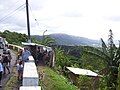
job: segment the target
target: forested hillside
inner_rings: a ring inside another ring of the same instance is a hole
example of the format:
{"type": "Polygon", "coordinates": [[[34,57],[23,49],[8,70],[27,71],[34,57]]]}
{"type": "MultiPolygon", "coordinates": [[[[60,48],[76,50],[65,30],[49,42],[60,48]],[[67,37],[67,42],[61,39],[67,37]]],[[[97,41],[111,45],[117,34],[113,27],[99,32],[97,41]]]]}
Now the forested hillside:
{"type": "MultiPolygon", "coordinates": [[[[21,42],[27,42],[27,36],[28,35],[15,32],[12,32],[8,30],[3,31],[5,32],[0,32],[0,36],[6,38],[6,39],[8,43],[17,45],[21,45],[21,42]]],[[[39,43],[41,41],[34,39],[32,36],[31,40],[32,38],[32,42],[36,42],[39,43]]]]}
{"type": "MultiPolygon", "coordinates": [[[[45,38],[44,39],[45,39],[43,43],[43,37],[43,36],[40,36],[36,35],[32,36],[32,42],[34,42],[44,44],[48,43],[49,40],[50,41],[51,39],[55,39],[51,41],[52,45],[65,45],[70,46],[79,45],[77,46],[82,45],[86,45],[95,46],[99,46],[99,42],[97,40],[93,40],[86,38],[81,37],[77,37],[65,34],[52,34],[44,36],[45,38]],[[45,41],[46,39],[47,41],[45,41]]],[[[5,32],[0,32],[0,36],[5,37],[3,38],[7,38],[6,39],[9,43],[14,44],[21,45],[21,42],[26,42],[27,40],[27,35],[25,34],[23,34],[15,32],[11,32],[8,30],[3,31],[5,32]]]]}
{"type": "Polygon", "coordinates": [[[27,40],[27,35],[25,34],[23,34],[15,32],[11,32],[7,30],[3,31],[5,32],[0,32],[0,36],[6,38],[6,39],[8,42],[8,43],[12,44],[21,45],[21,42],[26,42],[27,40]]]}
{"type": "MultiPolygon", "coordinates": [[[[49,34],[51,35],[46,35],[44,36],[48,36],[54,39],[55,39],[55,43],[52,44],[57,45],[62,45],[73,46],[78,45],[76,46],[83,45],[95,46],[99,46],[99,40],[94,40],[82,37],[79,37],[65,34],[49,34]]],[[[35,35],[33,36],[38,40],[42,40],[43,36],[35,35]]]]}
{"type": "Polygon", "coordinates": [[[94,83],[95,82],[91,80],[93,79],[86,76],[82,76],[81,74],[77,81],[76,84],[79,88],[83,88],[81,87],[87,88],[84,90],[120,90],[120,74],[119,76],[120,70],[120,41],[119,43],[119,47],[116,47],[115,43],[114,43],[112,30],[109,30],[108,46],[101,37],[101,47],[97,48],[89,46],[78,46],[70,47],[64,46],[60,47],[55,50],[56,52],[56,64],[59,68],[58,70],[62,72],[62,73],[66,75],[65,67],[68,66],[82,68],[91,70],[97,73],[100,75],[99,79],[97,79],[98,81],[94,83]],[[96,87],[93,89],[94,85],[96,87]]]}

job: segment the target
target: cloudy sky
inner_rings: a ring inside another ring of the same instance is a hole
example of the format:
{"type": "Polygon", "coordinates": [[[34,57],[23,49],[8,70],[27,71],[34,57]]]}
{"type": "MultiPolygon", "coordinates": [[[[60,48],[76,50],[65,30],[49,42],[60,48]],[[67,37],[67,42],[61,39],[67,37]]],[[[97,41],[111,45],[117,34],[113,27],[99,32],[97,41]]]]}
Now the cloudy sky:
{"type": "MultiPolygon", "coordinates": [[[[30,23],[30,24],[31,28],[31,34],[34,35],[42,35],[45,30],[47,30],[48,31],[44,34],[59,33],[64,33],[77,36],[86,37],[92,39],[100,39],[101,37],[107,40],[108,36],[109,29],[112,29],[114,35],[114,39],[120,40],[120,0],[28,0],[29,2],[30,23]]],[[[0,30],[3,31],[7,29],[12,31],[16,31],[22,33],[26,33],[27,35],[26,21],[25,2],[25,0],[0,0],[0,30]]]]}

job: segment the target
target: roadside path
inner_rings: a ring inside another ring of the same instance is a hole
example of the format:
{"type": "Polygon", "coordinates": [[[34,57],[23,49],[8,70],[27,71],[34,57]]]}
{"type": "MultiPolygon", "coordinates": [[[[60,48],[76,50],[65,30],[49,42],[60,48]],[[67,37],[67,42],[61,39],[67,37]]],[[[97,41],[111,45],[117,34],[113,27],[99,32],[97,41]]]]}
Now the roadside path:
{"type": "MultiPolygon", "coordinates": [[[[11,73],[9,74],[7,74],[3,75],[2,80],[2,88],[1,86],[0,90],[4,90],[5,85],[12,75],[12,71],[13,68],[16,60],[16,53],[15,55],[14,51],[11,50],[11,54],[12,58],[11,62],[10,71],[11,73]]],[[[0,50],[0,53],[2,53],[2,50],[0,50]]]]}

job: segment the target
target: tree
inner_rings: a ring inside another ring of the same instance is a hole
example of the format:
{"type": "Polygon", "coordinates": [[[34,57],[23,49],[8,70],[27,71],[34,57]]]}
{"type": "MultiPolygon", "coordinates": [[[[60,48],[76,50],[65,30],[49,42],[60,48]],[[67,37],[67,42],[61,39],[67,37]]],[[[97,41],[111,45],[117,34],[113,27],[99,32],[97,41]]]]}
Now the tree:
{"type": "Polygon", "coordinates": [[[11,32],[8,30],[6,30],[2,33],[0,33],[2,37],[7,38],[5,39],[9,42],[8,43],[12,44],[21,45],[21,42],[26,42],[27,40],[27,35],[25,34],[23,34],[15,32],[11,32]]]}
{"type": "Polygon", "coordinates": [[[99,49],[92,47],[88,46],[85,48],[84,46],[83,50],[85,54],[86,53],[90,55],[94,55],[93,56],[101,58],[101,60],[103,60],[106,65],[106,68],[105,68],[107,72],[107,74],[102,74],[105,75],[107,79],[106,78],[107,82],[107,86],[110,90],[111,87],[111,90],[115,90],[117,86],[118,69],[119,65],[120,55],[120,44],[118,48],[116,47],[113,41],[113,35],[112,30],[109,30],[108,47],[103,40],[102,38],[101,40],[102,44],[102,48],[100,49],[99,49]]]}
{"type": "Polygon", "coordinates": [[[43,45],[48,46],[52,45],[52,43],[56,42],[54,41],[56,40],[48,36],[47,36],[43,38],[42,43],[43,45]]]}

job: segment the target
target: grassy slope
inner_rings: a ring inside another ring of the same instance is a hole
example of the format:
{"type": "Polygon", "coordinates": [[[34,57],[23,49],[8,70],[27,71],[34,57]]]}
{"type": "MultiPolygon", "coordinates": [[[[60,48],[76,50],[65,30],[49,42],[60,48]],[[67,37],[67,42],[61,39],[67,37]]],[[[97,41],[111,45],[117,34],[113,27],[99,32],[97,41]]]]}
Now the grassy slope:
{"type": "Polygon", "coordinates": [[[42,86],[46,89],[44,90],[77,90],[77,88],[73,85],[69,83],[67,79],[60,75],[59,75],[51,69],[47,67],[38,67],[39,74],[40,72],[45,74],[43,74],[44,76],[44,77],[41,81],[42,86]]]}
{"type": "Polygon", "coordinates": [[[4,90],[14,90],[15,89],[16,90],[18,88],[18,84],[17,75],[16,68],[13,68],[12,74],[9,80],[5,86],[4,90]]]}

